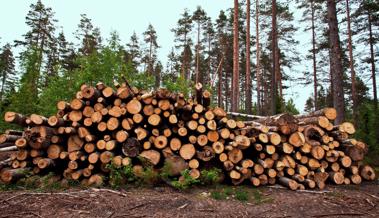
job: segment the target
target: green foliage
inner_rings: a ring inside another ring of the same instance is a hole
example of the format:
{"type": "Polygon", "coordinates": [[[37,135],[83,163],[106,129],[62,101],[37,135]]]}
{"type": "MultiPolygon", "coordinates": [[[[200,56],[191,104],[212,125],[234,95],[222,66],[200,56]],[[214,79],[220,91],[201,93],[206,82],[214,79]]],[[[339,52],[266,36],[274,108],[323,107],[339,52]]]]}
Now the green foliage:
{"type": "Polygon", "coordinates": [[[212,196],[210,197],[216,200],[225,200],[227,196],[226,196],[225,192],[221,192],[216,190],[217,191],[212,191],[210,196],[212,196]]]}
{"type": "Polygon", "coordinates": [[[212,169],[207,170],[203,170],[202,169],[200,178],[201,184],[206,185],[212,185],[217,183],[218,181],[219,183],[220,178],[219,176],[221,172],[221,170],[216,168],[212,168],[212,169]]]}
{"type": "Polygon", "coordinates": [[[21,67],[24,73],[20,81],[20,87],[18,91],[12,95],[10,99],[11,103],[7,110],[12,110],[21,113],[25,114],[29,114],[38,112],[37,106],[38,102],[38,96],[39,92],[38,88],[40,84],[40,75],[38,67],[39,55],[39,50],[35,47],[31,46],[31,47],[21,54],[21,67]]]}
{"type": "Polygon", "coordinates": [[[181,190],[185,190],[195,185],[200,184],[200,180],[192,178],[190,174],[190,170],[187,169],[182,172],[181,173],[183,180],[173,181],[172,180],[171,185],[177,189],[181,190]]]}
{"type": "Polygon", "coordinates": [[[299,112],[296,107],[292,98],[291,98],[285,103],[285,107],[284,111],[290,114],[295,115],[299,114],[299,112]]]}
{"type": "Polygon", "coordinates": [[[110,184],[112,188],[118,188],[123,185],[136,181],[136,178],[133,172],[133,169],[131,165],[125,166],[120,167],[115,165],[112,162],[105,167],[110,170],[109,175],[109,184],[110,184]]]}
{"type": "Polygon", "coordinates": [[[242,189],[238,189],[235,193],[235,199],[239,200],[240,201],[245,202],[249,200],[249,193],[242,189]]]}
{"type": "Polygon", "coordinates": [[[168,181],[171,173],[170,172],[172,171],[172,167],[171,163],[166,161],[161,169],[160,176],[160,178],[166,181],[168,181]]]}
{"type": "Polygon", "coordinates": [[[154,167],[145,167],[141,177],[143,184],[151,185],[151,186],[158,183],[160,179],[159,177],[160,175],[157,171],[152,168],[154,167]]]}
{"type": "Polygon", "coordinates": [[[191,92],[192,88],[191,82],[181,77],[180,77],[175,80],[169,77],[168,76],[163,82],[164,87],[173,92],[178,92],[183,93],[187,98],[191,92]]]}

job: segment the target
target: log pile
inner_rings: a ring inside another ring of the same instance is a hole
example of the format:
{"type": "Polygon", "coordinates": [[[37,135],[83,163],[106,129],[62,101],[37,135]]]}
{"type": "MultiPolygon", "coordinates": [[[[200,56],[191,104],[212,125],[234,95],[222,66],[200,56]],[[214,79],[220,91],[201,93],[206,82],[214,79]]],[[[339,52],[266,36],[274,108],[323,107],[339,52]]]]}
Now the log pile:
{"type": "Polygon", "coordinates": [[[51,171],[67,179],[79,180],[88,185],[104,183],[109,173],[107,165],[111,164],[116,167],[131,166],[137,176],[146,164],[158,171],[168,164],[170,165],[170,176],[182,179],[180,172],[188,168],[191,177],[197,179],[201,176],[202,170],[211,167],[221,168],[226,181],[237,185],[244,182],[257,186],[271,184],[280,184],[293,190],[300,189],[324,188],[326,183],[341,184],[359,184],[364,180],[375,180],[375,172],[371,167],[362,163],[364,156],[368,151],[366,144],[351,137],[355,132],[354,126],[349,121],[335,127],[332,122],[336,117],[336,109],[328,108],[305,115],[292,116],[286,113],[268,117],[231,113],[231,115],[249,117],[253,121],[239,121],[229,118],[223,109],[210,107],[211,94],[198,83],[193,98],[186,99],[183,94],[170,92],[165,89],[148,92],[131,87],[126,81],[122,84],[115,84],[115,88],[99,83],[95,86],[82,85],[80,90],[70,102],[61,101],[57,103],[57,114],[49,117],[35,114],[27,116],[14,112],[7,112],[4,118],[6,122],[17,124],[25,128],[24,131],[9,130],[0,136],[0,152],[16,150],[7,160],[0,162],[2,182],[11,183],[30,174],[44,174],[51,171]]]}

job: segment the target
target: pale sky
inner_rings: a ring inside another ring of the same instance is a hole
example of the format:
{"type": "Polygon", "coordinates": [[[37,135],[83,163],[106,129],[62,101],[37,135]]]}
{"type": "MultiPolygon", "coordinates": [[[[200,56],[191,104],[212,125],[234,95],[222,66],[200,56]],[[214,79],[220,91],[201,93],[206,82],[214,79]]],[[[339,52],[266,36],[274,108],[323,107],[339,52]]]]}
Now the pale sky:
{"type": "MultiPolygon", "coordinates": [[[[233,0],[137,0],[135,1],[128,0],[41,0],[44,4],[52,8],[55,13],[55,17],[58,21],[57,25],[62,28],[68,40],[76,42],[73,35],[80,20],[80,14],[85,13],[92,21],[93,25],[100,28],[103,38],[107,38],[110,32],[116,30],[119,34],[123,44],[127,43],[134,30],[142,42],[141,36],[150,22],[155,27],[158,37],[158,42],[161,47],[158,51],[159,58],[164,66],[166,65],[167,56],[174,44],[174,34],[169,30],[176,26],[177,21],[186,7],[192,13],[199,4],[214,21],[218,16],[220,10],[226,10],[233,7],[233,0]]],[[[16,39],[22,39],[22,35],[28,31],[25,20],[30,4],[36,2],[35,0],[2,0],[0,12],[0,45],[11,42],[16,39]]],[[[312,91],[311,86],[305,88],[300,86],[290,88],[286,92],[286,98],[292,97],[295,101],[297,108],[302,112],[306,100],[310,95],[312,91]]],[[[299,34],[300,46],[304,46],[309,43],[309,39],[303,34],[299,34]]],[[[255,29],[252,27],[251,33],[254,34],[255,29]]],[[[289,81],[288,83],[294,86],[294,82],[289,81]]],[[[254,91],[253,99],[257,98],[254,91]]]]}

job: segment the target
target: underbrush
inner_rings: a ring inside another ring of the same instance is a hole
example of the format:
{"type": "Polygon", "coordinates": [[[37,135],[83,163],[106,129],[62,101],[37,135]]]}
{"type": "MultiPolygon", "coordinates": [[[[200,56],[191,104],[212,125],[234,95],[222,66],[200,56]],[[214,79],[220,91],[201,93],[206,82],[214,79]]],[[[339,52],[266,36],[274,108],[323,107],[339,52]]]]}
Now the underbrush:
{"type": "Polygon", "coordinates": [[[273,199],[265,196],[258,189],[244,186],[238,187],[221,186],[217,186],[217,187],[211,190],[210,193],[210,197],[216,200],[235,200],[243,202],[247,202],[256,204],[269,203],[273,201],[273,199]]]}

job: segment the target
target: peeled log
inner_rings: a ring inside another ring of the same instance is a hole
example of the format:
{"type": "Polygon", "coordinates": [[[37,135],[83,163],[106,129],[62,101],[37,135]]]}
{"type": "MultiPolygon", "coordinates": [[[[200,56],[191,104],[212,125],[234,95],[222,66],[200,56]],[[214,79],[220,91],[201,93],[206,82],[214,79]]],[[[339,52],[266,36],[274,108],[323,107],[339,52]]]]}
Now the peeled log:
{"type": "Polygon", "coordinates": [[[299,184],[294,180],[290,179],[286,177],[281,177],[280,176],[279,181],[282,185],[287,187],[291,189],[292,190],[297,190],[299,186],[299,184]]]}
{"type": "Polygon", "coordinates": [[[335,108],[326,108],[312,112],[308,114],[302,115],[295,115],[295,117],[299,119],[309,117],[325,116],[327,119],[331,120],[335,120],[337,116],[337,112],[335,108]]]}

